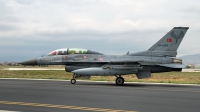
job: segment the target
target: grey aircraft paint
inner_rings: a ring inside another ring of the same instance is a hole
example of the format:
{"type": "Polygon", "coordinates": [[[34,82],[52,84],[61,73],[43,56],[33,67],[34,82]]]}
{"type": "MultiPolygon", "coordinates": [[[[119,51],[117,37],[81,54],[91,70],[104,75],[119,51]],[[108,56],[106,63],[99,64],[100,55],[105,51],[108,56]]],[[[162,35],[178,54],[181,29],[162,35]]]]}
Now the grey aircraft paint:
{"type": "Polygon", "coordinates": [[[132,74],[136,74],[139,79],[151,77],[151,73],[165,72],[176,71],[181,71],[184,66],[182,64],[182,60],[175,58],[177,54],[177,50],[189,27],[175,27],[171,30],[163,37],[156,43],[146,51],[134,53],[129,53],[129,52],[125,55],[105,55],[101,53],[89,50],[84,49],[70,48],[66,48],[55,50],[44,56],[29,60],[19,63],[25,65],[65,65],[66,72],[71,72],[74,74],[71,83],[74,84],[76,83],[75,77],[79,77],[102,76],[116,76],[116,85],[123,85],[124,81],[122,75],[132,74]]]}

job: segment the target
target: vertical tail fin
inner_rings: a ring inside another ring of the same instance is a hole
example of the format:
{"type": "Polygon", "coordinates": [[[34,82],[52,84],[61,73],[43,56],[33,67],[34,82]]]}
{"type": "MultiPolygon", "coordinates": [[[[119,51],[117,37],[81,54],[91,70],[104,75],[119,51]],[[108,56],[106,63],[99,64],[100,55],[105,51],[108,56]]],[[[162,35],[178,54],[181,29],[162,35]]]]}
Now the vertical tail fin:
{"type": "Polygon", "coordinates": [[[177,53],[177,50],[181,42],[184,37],[184,36],[189,28],[190,27],[175,27],[171,30],[163,37],[156,43],[150,48],[146,51],[137,53],[130,54],[130,55],[147,56],[163,56],[176,57],[177,53]]]}
{"type": "Polygon", "coordinates": [[[149,49],[149,50],[154,51],[177,51],[178,48],[182,40],[183,39],[186,32],[189,28],[187,27],[175,27],[170,31],[162,38],[149,49]]]}

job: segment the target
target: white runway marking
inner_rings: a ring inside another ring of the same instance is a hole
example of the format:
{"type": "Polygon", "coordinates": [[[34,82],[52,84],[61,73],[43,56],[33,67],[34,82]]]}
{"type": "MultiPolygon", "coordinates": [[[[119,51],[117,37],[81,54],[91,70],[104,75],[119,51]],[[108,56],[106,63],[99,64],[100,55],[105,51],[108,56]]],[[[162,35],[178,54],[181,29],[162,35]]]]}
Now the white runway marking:
{"type": "Polygon", "coordinates": [[[4,110],[0,110],[0,112],[21,112],[19,111],[14,111],[4,110]]]}
{"type": "Polygon", "coordinates": [[[66,70],[64,68],[60,69],[54,68],[5,68],[1,70],[66,70]]]}

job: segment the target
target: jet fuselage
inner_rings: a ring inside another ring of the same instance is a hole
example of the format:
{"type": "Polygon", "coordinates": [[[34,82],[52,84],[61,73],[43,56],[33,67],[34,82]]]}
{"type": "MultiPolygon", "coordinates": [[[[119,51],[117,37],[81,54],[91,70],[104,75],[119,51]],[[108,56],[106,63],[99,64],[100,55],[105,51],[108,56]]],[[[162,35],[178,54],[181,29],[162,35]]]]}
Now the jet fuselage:
{"type": "Polygon", "coordinates": [[[72,85],[76,83],[75,76],[102,76],[113,75],[117,77],[116,82],[117,85],[121,85],[124,83],[124,79],[120,75],[136,74],[137,78],[146,78],[151,77],[151,73],[163,72],[176,71],[181,71],[184,66],[181,59],[175,58],[177,54],[177,50],[189,27],[175,27],[171,30],[155,44],[147,50],[142,52],[132,53],[124,55],[105,55],[101,53],[89,50],[84,49],[70,48],[66,48],[55,50],[51,52],[45,56],[40,57],[30,60],[22,62],[20,64],[27,65],[65,65],[66,72],[70,72],[74,73],[73,78],[71,81],[72,85]]]}

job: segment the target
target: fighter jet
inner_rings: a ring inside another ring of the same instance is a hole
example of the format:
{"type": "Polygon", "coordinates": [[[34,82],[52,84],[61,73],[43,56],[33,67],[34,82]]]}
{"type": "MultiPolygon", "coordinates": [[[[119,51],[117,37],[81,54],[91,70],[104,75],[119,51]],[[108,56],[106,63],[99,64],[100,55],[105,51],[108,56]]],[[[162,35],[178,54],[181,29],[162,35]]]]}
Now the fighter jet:
{"type": "Polygon", "coordinates": [[[76,84],[76,77],[105,76],[116,76],[116,81],[115,81],[117,85],[124,85],[124,80],[123,75],[134,74],[140,79],[145,78],[151,77],[151,73],[165,72],[176,71],[181,71],[183,67],[181,59],[176,58],[177,50],[189,27],[175,27],[165,35],[157,42],[151,47],[145,51],[134,53],[128,53],[124,55],[107,55],[94,51],[85,49],[73,48],[68,48],[58,49],[51,52],[44,56],[22,62],[19,64],[26,65],[65,65],[65,72],[73,72],[73,77],[71,80],[71,84],[76,84]]]}

